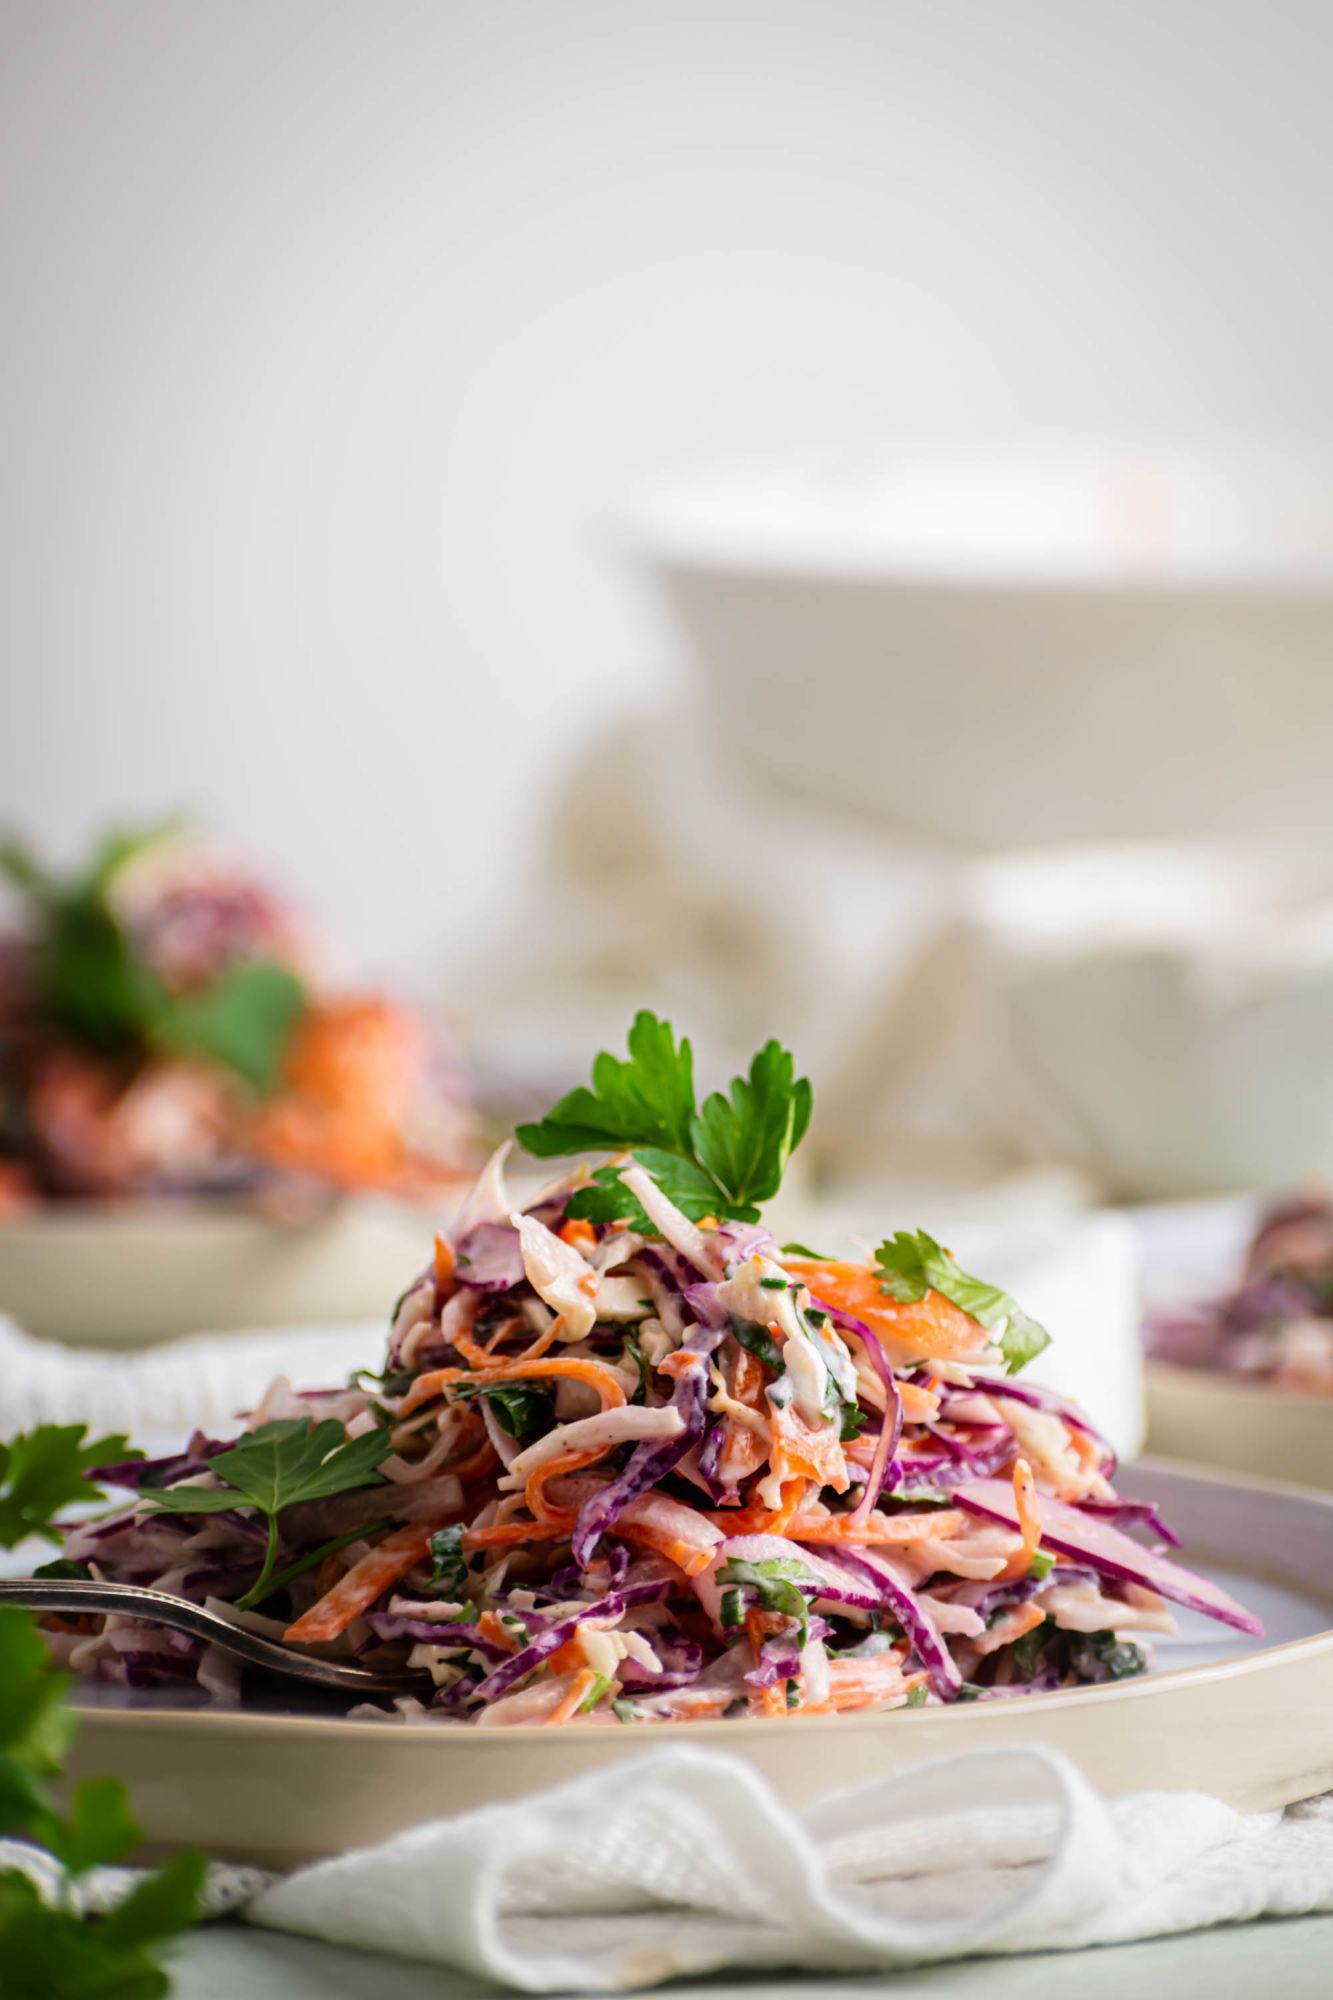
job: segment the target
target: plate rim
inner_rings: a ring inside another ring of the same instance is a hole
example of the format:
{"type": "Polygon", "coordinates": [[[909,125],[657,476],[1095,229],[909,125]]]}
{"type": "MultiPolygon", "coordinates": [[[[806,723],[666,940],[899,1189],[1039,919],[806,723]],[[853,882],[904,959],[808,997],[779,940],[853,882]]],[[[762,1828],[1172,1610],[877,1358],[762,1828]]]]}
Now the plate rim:
{"type": "MultiPolygon", "coordinates": [[[[106,1706],[80,1701],[78,1684],[70,1692],[70,1701],[82,1725],[95,1721],[97,1728],[143,1729],[175,1735],[205,1730],[245,1737],[281,1735],[309,1738],[335,1732],[339,1741],[365,1742],[384,1739],[386,1728],[395,1744],[552,1744],[552,1735],[544,1723],[522,1723],[494,1729],[385,1714],[382,1718],[275,1713],[209,1703],[193,1707],[106,1706]]],[[[1271,1663],[1333,1657],[1333,1606],[1330,1602],[1328,1629],[1219,1660],[1165,1670],[1119,1682],[1061,1690],[1019,1698],[1021,1713],[1042,1716],[1120,1701],[1151,1699],[1160,1694],[1223,1682],[1271,1663]]],[[[837,1730],[841,1733],[883,1727],[891,1715],[899,1728],[928,1723],[937,1726],[949,1708],[869,1710],[839,1716],[752,1717],[672,1722],[668,1741],[698,1740],[719,1745],[781,1733],[837,1730]]],[[[1128,1469],[1160,1474],[1196,1486],[1234,1490],[1277,1501],[1295,1502],[1333,1522],[1333,1494],[1292,1482],[1226,1472],[1160,1456],[1132,1460],[1128,1469]]],[[[1013,1701],[964,1703],[962,1709],[974,1726],[987,1727],[989,1718],[1013,1715],[1013,1701]]],[[[612,1724],[589,1724],[559,1737],[564,1742],[586,1741],[585,1728],[597,1729],[599,1738],[612,1724]]]]}

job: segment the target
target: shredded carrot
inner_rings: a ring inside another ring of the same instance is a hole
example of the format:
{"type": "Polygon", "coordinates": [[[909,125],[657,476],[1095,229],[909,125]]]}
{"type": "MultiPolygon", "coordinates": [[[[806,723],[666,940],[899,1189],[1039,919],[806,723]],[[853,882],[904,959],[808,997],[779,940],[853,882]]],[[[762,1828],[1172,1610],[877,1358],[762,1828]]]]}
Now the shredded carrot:
{"type": "Polygon", "coordinates": [[[1020,1458],[1015,1461],[1012,1477],[1015,1505],[1021,1536],[1020,1547],[1009,1556],[1003,1569],[997,1572],[996,1581],[1015,1580],[1026,1575],[1037,1552],[1041,1538],[1041,1520],[1037,1505],[1035,1484],[1031,1470],[1026,1460],[1020,1458]]]}
{"type": "Polygon", "coordinates": [[[915,1423],[931,1421],[939,1414],[939,1399],[937,1394],[917,1384],[907,1381],[897,1381],[895,1385],[901,1406],[904,1421],[915,1423]]]}
{"type": "Polygon", "coordinates": [[[654,1526],[640,1522],[627,1521],[623,1513],[616,1525],[616,1532],[624,1538],[647,1547],[673,1563],[688,1577],[693,1577],[707,1567],[712,1558],[712,1552],[692,1547],[681,1539],[654,1526]]]}
{"type": "Polygon", "coordinates": [[[469,1362],[476,1368],[485,1368],[493,1364],[493,1358],[486,1348],[475,1340],[471,1332],[467,1327],[460,1325],[451,1331],[451,1345],[469,1362]]]}
{"type": "Polygon", "coordinates": [[[541,1521],[512,1521],[463,1530],[463,1548],[469,1553],[479,1549],[508,1546],[528,1541],[560,1539],[572,1530],[577,1517],[573,1512],[563,1515],[550,1515],[541,1521]]]}
{"type": "Polygon", "coordinates": [[[553,1518],[552,1510],[547,1508],[544,1496],[545,1485],[551,1478],[586,1468],[604,1457],[613,1447],[609,1445],[588,1451],[564,1453],[537,1466],[528,1477],[524,1497],[525,1503],[536,1521],[553,1518]]]}
{"type": "Polygon", "coordinates": [[[598,1239],[594,1228],[590,1222],[579,1217],[565,1220],[558,1233],[563,1241],[585,1254],[596,1247],[598,1239]]]}
{"type": "Polygon", "coordinates": [[[578,1632],[548,1656],[543,1664],[546,1670],[552,1674],[560,1674],[579,1671],[587,1664],[578,1632]]]}
{"type": "Polygon", "coordinates": [[[494,1448],[487,1436],[483,1435],[481,1442],[469,1456],[462,1460],[447,1466],[445,1470],[453,1476],[465,1481],[480,1477],[490,1472],[498,1462],[494,1448]]]}
{"type": "Polygon", "coordinates": [[[786,1257],[782,1266],[805,1282],[816,1301],[837,1308],[862,1321],[886,1344],[887,1357],[895,1364],[921,1358],[964,1359],[988,1344],[989,1336],[981,1324],[933,1289],[916,1302],[896,1302],[884,1292],[878,1272],[866,1264],[786,1257]]]}
{"type": "Polygon", "coordinates": [[[807,1493],[807,1482],[799,1477],[783,1483],[781,1505],[770,1515],[766,1526],[759,1531],[775,1535],[786,1535],[799,1508],[807,1493]]]}
{"type": "Polygon", "coordinates": [[[492,1642],[512,1654],[518,1650],[518,1641],[493,1610],[487,1609],[482,1614],[476,1626],[479,1636],[492,1642]]]}
{"type": "Polygon", "coordinates": [[[901,1695],[925,1678],[921,1675],[903,1676],[900,1658],[894,1652],[860,1659],[831,1659],[828,1664],[829,1680],[829,1708],[839,1712],[872,1706],[901,1695]]]}
{"type": "Polygon", "coordinates": [[[284,1640],[298,1644],[319,1644],[335,1639],[391,1585],[395,1583],[427,1553],[438,1523],[430,1525],[411,1524],[393,1531],[348,1570],[319,1601],[285,1630],[284,1640]]]}
{"type": "Polygon", "coordinates": [[[530,1362],[539,1359],[546,1354],[559,1337],[563,1328],[563,1320],[560,1315],[556,1315],[545,1330],[537,1336],[533,1342],[514,1359],[524,1362],[530,1362]]]}
{"type": "Polygon", "coordinates": [[[978,1654],[986,1656],[998,1650],[1044,1622],[1045,1612],[1034,1602],[1030,1601],[1012,1608],[972,1642],[978,1654]]]}
{"type": "Polygon", "coordinates": [[[434,1266],[436,1281],[441,1288],[450,1282],[456,1273],[457,1263],[456,1255],[451,1244],[443,1234],[437,1232],[434,1238],[434,1266]]]}
{"type": "Polygon", "coordinates": [[[812,1480],[817,1490],[826,1486],[839,1493],[846,1492],[850,1483],[845,1459],[836,1426],[825,1423],[808,1425],[792,1405],[774,1409],[772,1420],[772,1442],[769,1459],[774,1473],[781,1482],[804,1476],[812,1480]]]}
{"type": "Polygon", "coordinates": [[[584,1667],[575,1676],[573,1681],[557,1706],[546,1719],[548,1725],[564,1724],[576,1715],[596,1684],[598,1676],[594,1669],[584,1667]]]}
{"type": "Polygon", "coordinates": [[[872,1514],[859,1524],[847,1515],[797,1517],[787,1530],[793,1539],[817,1543],[910,1543],[918,1541],[951,1539],[961,1532],[968,1518],[959,1510],[942,1510],[935,1512],[890,1516],[872,1514]]]}
{"type": "Polygon", "coordinates": [[[443,1367],[427,1371],[416,1378],[399,1407],[400,1419],[456,1382],[491,1382],[563,1376],[584,1381],[597,1390],[604,1408],[620,1407],[627,1399],[617,1376],[603,1364],[589,1358],[563,1357],[522,1358],[469,1369],[443,1367]]]}
{"type": "Polygon", "coordinates": [[[489,1365],[495,1358],[496,1350],[504,1340],[521,1327],[522,1321],[517,1315],[500,1322],[485,1344],[489,1365]]]}
{"type": "Polygon", "coordinates": [[[675,1379],[679,1379],[692,1373],[706,1365],[702,1356],[688,1349],[677,1349],[665,1355],[657,1364],[657,1371],[675,1379]]]}

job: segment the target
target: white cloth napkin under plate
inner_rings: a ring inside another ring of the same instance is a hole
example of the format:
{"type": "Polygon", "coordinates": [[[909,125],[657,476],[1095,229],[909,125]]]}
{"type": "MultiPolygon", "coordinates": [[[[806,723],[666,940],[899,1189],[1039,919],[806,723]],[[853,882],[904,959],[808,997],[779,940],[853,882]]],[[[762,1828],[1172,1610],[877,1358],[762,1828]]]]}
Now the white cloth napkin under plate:
{"type": "Polygon", "coordinates": [[[377,1847],[310,1866],[260,1893],[247,1913],[253,1922],[400,1956],[456,1965],[527,1992],[617,1992],[726,1968],[798,1968],[846,1974],[986,1953],[1070,1948],[1161,1935],[1228,1921],[1333,1909],[1333,1797],[1250,1817],[1203,1795],[1147,1792],[1104,1803],[1070,1762],[1043,1748],[977,1751],[924,1764],[825,1798],[802,1810],[788,1809],[742,1758],[693,1743],[657,1745],[615,1770],[594,1772],[539,1797],[416,1827],[377,1847]]]}

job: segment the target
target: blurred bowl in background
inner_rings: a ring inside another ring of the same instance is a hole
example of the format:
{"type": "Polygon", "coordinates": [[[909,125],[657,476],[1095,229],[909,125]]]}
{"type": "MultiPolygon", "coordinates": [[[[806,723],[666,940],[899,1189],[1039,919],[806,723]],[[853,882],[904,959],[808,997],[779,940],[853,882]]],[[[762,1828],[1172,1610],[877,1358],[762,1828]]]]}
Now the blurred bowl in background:
{"type": "Polygon", "coordinates": [[[630,536],[655,569],[716,702],[742,721],[731,748],[757,775],[838,812],[869,816],[901,834],[980,850],[1072,839],[1239,837],[1333,840],[1327,747],[1333,732],[1333,457],[1250,451],[1208,455],[1054,450],[783,465],[685,479],[649,494],[630,514],[630,536]]]}
{"type": "Polygon", "coordinates": [[[0,1226],[0,1307],[31,1335],[84,1347],[137,1348],[206,1328],[223,1331],[388,1318],[394,1300],[427,1259],[436,1218],[387,1200],[342,1201],[309,1220],[279,1223],[226,1203],[52,1206],[0,1226]]]}
{"type": "Polygon", "coordinates": [[[1030,1154],[1080,1163],[1117,1193],[1149,1198],[1286,1186],[1333,1174],[1333,854],[1142,845],[1054,851],[992,860],[974,873],[969,948],[954,960],[954,977],[973,989],[970,1061],[984,1065],[990,1116],[1030,1154]]]}

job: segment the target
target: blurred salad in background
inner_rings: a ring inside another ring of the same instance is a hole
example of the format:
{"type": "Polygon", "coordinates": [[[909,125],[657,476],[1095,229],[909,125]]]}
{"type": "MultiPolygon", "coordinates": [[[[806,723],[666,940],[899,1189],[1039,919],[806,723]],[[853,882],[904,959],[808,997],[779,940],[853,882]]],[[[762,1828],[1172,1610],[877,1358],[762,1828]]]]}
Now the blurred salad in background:
{"type": "Polygon", "coordinates": [[[1190,1308],[1153,1314],[1148,1323],[1148,1348],[1154,1358],[1180,1366],[1213,1369],[1298,1392],[1333,1396],[1333,1197],[1324,1189],[1313,1189],[1284,1200],[1264,1213],[1246,1250],[1237,1280],[1226,1293],[1190,1308]]]}
{"type": "Polygon", "coordinates": [[[321,1190],[379,1190],[429,1198],[468,1168],[473,1144],[472,1113],[458,1065],[439,1033],[408,1007],[388,996],[331,992],[315,971],[302,927],[273,888],[175,824],[105,835],[81,867],[57,875],[15,837],[0,842],[0,868],[12,891],[13,916],[0,936],[0,1215],[47,1200],[146,1195],[240,1195],[270,1200],[321,1190]]]}

